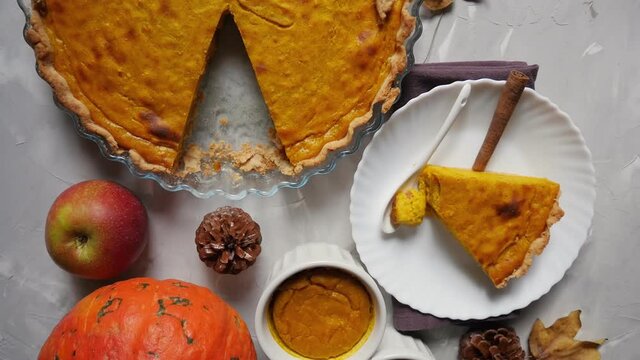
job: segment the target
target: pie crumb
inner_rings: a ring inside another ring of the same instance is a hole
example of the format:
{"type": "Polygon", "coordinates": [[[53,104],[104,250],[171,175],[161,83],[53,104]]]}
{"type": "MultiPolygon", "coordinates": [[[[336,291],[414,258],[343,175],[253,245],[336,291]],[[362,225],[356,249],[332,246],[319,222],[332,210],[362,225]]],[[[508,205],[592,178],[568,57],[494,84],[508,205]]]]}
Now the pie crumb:
{"type": "Polygon", "coordinates": [[[181,164],[179,172],[179,176],[184,176],[188,174],[202,171],[202,161],[201,161],[204,157],[204,151],[198,146],[194,144],[190,144],[184,152],[181,160],[181,164]]]}
{"type": "Polygon", "coordinates": [[[180,176],[185,176],[192,173],[200,172],[207,176],[211,176],[225,169],[231,173],[236,173],[238,176],[238,180],[242,178],[241,174],[253,172],[264,175],[271,171],[276,170],[287,176],[292,176],[299,172],[303,168],[291,166],[282,148],[276,146],[263,144],[242,144],[239,149],[234,149],[229,143],[222,141],[211,144],[208,149],[203,149],[199,145],[193,144],[189,145],[183,155],[181,168],[179,172],[180,176]],[[225,164],[231,165],[225,168],[225,164]]]}

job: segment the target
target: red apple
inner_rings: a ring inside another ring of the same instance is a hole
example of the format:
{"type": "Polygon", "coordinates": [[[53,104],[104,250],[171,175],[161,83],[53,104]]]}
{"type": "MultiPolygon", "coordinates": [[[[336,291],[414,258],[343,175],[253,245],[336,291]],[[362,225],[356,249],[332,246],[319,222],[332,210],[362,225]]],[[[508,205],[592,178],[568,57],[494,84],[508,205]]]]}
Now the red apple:
{"type": "Polygon", "coordinates": [[[148,224],[148,219],[145,207],[133,193],[124,187],[114,182],[102,180],[89,180],[72,186],[60,194],[51,207],[48,213],[45,230],[45,239],[48,252],[57,265],[69,272],[78,276],[91,279],[106,279],[115,277],[137,260],[146,245],[146,235],[148,224]]]}

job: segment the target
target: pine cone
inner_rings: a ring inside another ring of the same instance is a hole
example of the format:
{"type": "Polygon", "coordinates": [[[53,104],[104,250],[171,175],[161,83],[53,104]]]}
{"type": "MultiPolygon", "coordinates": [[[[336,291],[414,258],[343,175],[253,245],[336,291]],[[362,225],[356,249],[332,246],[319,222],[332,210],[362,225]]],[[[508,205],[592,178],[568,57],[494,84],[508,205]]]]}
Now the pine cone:
{"type": "Polygon", "coordinates": [[[240,209],[227,206],[205,215],[196,232],[196,245],[200,260],[217,272],[236,274],[246,269],[254,263],[261,251],[261,234],[259,225],[254,221],[249,214],[240,209]]]}
{"type": "Polygon", "coordinates": [[[520,340],[513,328],[499,328],[497,329],[491,329],[484,331],[470,331],[463,336],[460,341],[458,360],[525,360],[525,353],[520,344],[520,340]]]}

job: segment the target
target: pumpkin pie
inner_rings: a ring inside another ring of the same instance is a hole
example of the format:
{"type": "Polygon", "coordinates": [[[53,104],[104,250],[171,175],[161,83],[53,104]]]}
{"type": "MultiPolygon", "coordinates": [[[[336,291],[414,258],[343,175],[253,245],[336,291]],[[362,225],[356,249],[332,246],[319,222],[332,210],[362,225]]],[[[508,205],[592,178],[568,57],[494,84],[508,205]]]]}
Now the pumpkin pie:
{"type": "Polygon", "coordinates": [[[418,224],[427,212],[432,212],[442,222],[473,258],[477,261],[496,287],[503,288],[510,279],[520,277],[526,273],[532,262],[533,256],[541,254],[549,240],[549,228],[563,216],[563,212],[558,203],[560,185],[547,179],[507,174],[484,172],[477,172],[469,170],[429,165],[422,170],[420,177],[421,187],[417,190],[400,191],[394,198],[395,205],[392,209],[392,219],[398,224],[418,224]],[[422,192],[427,206],[418,205],[407,200],[407,191],[422,192]]]}
{"type": "Polygon", "coordinates": [[[274,125],[276,137],[288,160],[297,169],[322,163],[329,151],[349,143],[355,128],[370,120],[374,105],[381,104],[383,113],[388,110],[400,92],[394,81],[406,66],[405,41],[415,27],[415,18],[409,14],[409,0],[325,0],[303,1],[267,0],[155,0],[131,2],[76,0],[33,0],[31,26],[26,35],[35,52],[40,74],[52,87],[58,101],[77,115],[87,130],[104,138],[113,152],[127,154],[140,169],[172,173],[183,150],[183,142],[190,129],[189,117],[194,104],[199,100],[198,87],[209,58],[216,52],[215,33],[223,17],[231,15],[239,30],[274,125]]]}

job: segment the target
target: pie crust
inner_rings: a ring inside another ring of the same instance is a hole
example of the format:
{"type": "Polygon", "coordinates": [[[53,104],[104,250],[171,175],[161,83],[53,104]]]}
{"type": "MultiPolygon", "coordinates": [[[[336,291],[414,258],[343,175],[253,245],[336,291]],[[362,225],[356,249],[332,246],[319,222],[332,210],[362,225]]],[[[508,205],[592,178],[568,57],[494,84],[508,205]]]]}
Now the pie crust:
{"type": "Polygon", "coordinates": [[[495,285],[498,288],[504,288],[507,284],[509,280],[525,276],[533,262],[534,255],[535,256],[541,255],[548,243],[550,238],[550,227],[557,222],[564,216],[564,212],[559,205],[558,199],[560,195],[558,195],[549,214],[549,216],[546,221],[546,227],[539,237],[532,241],[521,265],[516,269],[501,282],[495,285]]]}

